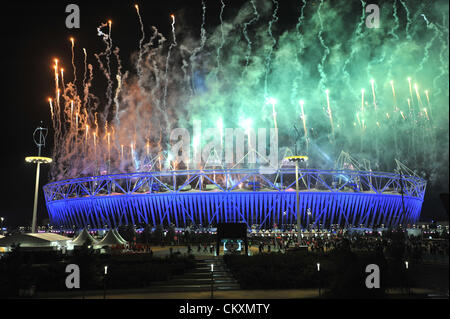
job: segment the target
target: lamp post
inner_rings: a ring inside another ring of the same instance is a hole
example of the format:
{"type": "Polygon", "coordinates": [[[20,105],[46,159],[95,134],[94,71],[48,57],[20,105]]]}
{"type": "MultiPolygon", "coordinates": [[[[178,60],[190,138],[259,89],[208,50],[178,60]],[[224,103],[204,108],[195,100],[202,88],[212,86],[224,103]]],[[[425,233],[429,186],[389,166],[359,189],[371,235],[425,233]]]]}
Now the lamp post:
{"type": "Polygon", "coordinates": [[[406,283],[408,294],[408,295],[412,294],[410,292],[409,282],[408,280],[408,276],[409,262],[407,261],[405,261],[406,277],[406,283]]]}
{"type": "Polygon", "coordinates": [[[213,292],[214,280],[213,275],[214,269],[214,265],[215,264],[211,263],[211,299],[213,299],[213,292]]]}
{"type": "Polygon", "coordinates": [[[298,162],[305,162],[308,160],[308,156],[290,156],[285,158],[287,160],[295,163],[295,168],[296,188],[296,205],[297,225],[297,231],[298,233],[297,238],[298,244],[300,247],[301,239],[300,233],[301,229],[301,220],[299,210],[299,196],[298,175],[298,162]]]}
{"type": "Polygon", "coordinates": [[[103,299],[106,299],[106,279],[108,267],[106,264],[104,267],[103,287],[104,289],[104,294],[103,299]]]}
{"type": "Polygon", "coordinates": [[[1,221],[0,226],[0,233],[3,233],[3,225],[4,217],[0,217],[0,223],[1,221]]]}
{"type": "Polygon", "coordinates": [[[33,212],[32,223],[32,228],[31,230],[33,234],[37,232],[36,224],[37,220],[37,212],[38,194],[39,184],[40,168],[40,164],[47,164],[52,162],[51,158],[41,156],[41,149],[45,144],[45,139],[48,132],[47,128],[40,126],[34,131],[33,136],[34,141],[38,148],[38,156],[34,156],[26,157],[25,162],[37,164],[36,173],[35,189],[34,200],[33,212]]]}
{"type": "Polygon", "coordinates": [[[320,264],[318,261],[316,265],[317,266],[317,270],[319,278],[319,298],[321,295],[321,284],[320,269],[320,264]]]}

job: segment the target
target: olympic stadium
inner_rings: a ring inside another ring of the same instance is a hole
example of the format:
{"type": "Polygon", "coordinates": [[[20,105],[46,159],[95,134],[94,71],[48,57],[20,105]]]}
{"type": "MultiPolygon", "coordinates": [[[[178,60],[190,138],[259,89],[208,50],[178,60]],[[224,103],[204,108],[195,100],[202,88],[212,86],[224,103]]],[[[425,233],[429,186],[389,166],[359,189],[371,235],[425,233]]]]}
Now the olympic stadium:
{"type": "Polygon", "coordinates": [[[300,169],[296,172],[295,168],[268,169],[251,169],[179,170],[106,175],[70,179],[53,182],[44,186],[44,193],[51,224],[66,228],[114,228],[122,225],[143,223],[153,225],[184,227],[191,224],[210,228],[222,222],[245,222],[249,228],[256,224],[260,230],[296,224],[298,214],[302,228],[313,224],[325,227],[336,225],[347,227],[363,225],[369,227],[379,225],[392,226],[412,224],[418,222],[427,182],[419,177],[393,173],[366,171],[342,170],[300,169]]]}

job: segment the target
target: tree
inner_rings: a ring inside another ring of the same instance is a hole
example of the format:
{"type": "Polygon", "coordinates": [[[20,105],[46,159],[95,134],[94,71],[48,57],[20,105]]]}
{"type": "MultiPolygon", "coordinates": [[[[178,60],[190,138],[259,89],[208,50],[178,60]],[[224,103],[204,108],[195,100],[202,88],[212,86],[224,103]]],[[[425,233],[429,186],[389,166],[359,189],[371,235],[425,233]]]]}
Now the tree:
{"type": "Polygon", "coordinates": [[[163,228],[161,224],[157,225],[154,232],[153,231],[153,236],[156,242],[157,243],[161,243],[163,240],[163,228]]]}
{"type": "Polygon", "coordinates": [[[151,236],[151,230],[152,228],[150,224],[146,224],[143,231],[142,236],[143,242],[146,244],[148,244],[150,240],[151,236]]]}
{"type": "Polygon", "coordinates": [[[175,233],[175,228],[174,224],[171,224],[168,230],[168,234],[167,235],[169,239],[169,241],[170,243],[174,241],[175,233]]]}

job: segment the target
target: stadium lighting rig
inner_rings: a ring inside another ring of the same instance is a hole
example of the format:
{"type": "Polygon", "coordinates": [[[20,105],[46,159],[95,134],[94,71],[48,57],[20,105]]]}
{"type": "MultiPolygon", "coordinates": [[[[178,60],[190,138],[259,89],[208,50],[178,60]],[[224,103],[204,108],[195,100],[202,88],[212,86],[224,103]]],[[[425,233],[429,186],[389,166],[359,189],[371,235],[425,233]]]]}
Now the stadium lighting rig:
{"type": "Polygon", "coordinates": [[[32,233],[37,233],[36,221],[37,223],[37,214],[38,192],[39,187],[40,165],[43,164],[48,164],[52,162],[52,158],[41,156],[41,150],[44,145],[45,147],[45,139],[48,133],[48,129],[43,127],[42,128],[42,121],[40,126],[34,130],[33,139],[38,148],[38,156],[30,156],[25,158],[25,161],[29,163],[37,164],[36,171],[36,175],[35,190],[33,211],[32,224],[32,233]]]}
{"type": "Polygon", "coordinates": [[[295,163],[296,187],[296,205],[297,225],[297,230],[298,234],[297,235],[297,240],[300,247],[301,239],[300,233],[301,229],[301,220],[299,210],[299,195],[298,174],[298,163],[301,162],[305,162],[309,159],[308,158],[307,156],[288,156],[290,157],[285,157],[285,160],[288,160],[289,162],[293,162],[295,163]]]}

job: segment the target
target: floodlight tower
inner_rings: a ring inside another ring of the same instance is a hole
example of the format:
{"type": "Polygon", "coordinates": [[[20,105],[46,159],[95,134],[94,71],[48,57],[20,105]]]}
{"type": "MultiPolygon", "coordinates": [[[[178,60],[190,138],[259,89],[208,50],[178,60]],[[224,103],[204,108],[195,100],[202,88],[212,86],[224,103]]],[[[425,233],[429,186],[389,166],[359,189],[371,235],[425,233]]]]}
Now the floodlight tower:
{"type": "Polygon", "coordinates": [[[307,156],[291,156],[284,158],[287,160],[295,163],[296,187],[296,205],[297,225],[297,231],[298,233],[297,238],[299,246],[301,242],[301,236],[300,232],[301,228],[301,220],[299,210],[299,200],[298,173],[298,163],[301,162],[305,162],[309,159],[308,158],[307,156]]]}
{"type": "Polygon", "coordinates": [[[47,164],[52,162],[51,158],[41,156],[41,149],[45,144],[45,139],[48,133],[48,129],[43,127],[42,126],[42,120],[40,127],[36,128],[33,134],[33,139],[38,148],[38,156],[34,156],[26,157],[25,162],[37,164],[36,173],[35,190],[33,211],[32,224],[32,233],[36,233],[37,231],[36,223],[37,219],[37,212],[38,194],[39,184],[40,168],[40,164],[47,164]]]}

